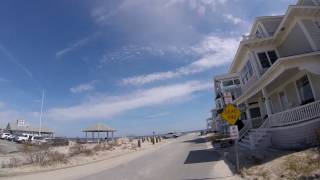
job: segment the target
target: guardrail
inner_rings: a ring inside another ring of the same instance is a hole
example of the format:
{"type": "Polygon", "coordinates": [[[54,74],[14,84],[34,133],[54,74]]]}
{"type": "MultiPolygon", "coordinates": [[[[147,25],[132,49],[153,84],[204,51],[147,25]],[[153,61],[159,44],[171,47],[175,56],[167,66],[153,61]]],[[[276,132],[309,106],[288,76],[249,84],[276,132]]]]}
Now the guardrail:
{"type": "Polygon", "coordinates": [[[285,126],[298,123],[301,122],[312,119],[313,118],[320,117],[320,101],[315,101],[315,102],[304,105],[285,111],[281,112],[271,115],[269,120],[270,126],[271,127],[278,127],[285,126]]]}

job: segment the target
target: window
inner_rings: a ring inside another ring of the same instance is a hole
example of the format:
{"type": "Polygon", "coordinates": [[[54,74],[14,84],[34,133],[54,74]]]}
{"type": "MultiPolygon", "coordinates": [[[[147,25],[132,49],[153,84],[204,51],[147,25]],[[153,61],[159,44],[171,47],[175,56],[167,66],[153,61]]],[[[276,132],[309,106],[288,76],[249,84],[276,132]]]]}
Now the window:
{"type": "Polygon", "coordinates": [[[268,58],[265,52],[261,52],[263,53],[258,53],[258,58],[259,56],[260,63],[263,68],[267,68],[271,66],[270,65],[268,59],[268,58]]]}
{"type": "Polygon", "coordinates": [[[261,117],[261,115],[260,108],[258,107],[254,107],[256,108],[250,108],[249,112],[250,110],[250,114],[251,118],[257,118],[261,117]]]}
{"type": "Polygon", "coordinates": [[[224,88],[225,87],[233,85],[233,80],[227,80],[229,81],[224,81],[223,84],[224,88]]]}
{"type": "Polygon", "coordinates": [[[240,80],[239,79],[235,79],[234,82],[234,84],[239,85],[240,84],[240,80]]]}
{"type": "Polygon", "coordinates": [[[250,80],[253,75],[253,70],[252,66],[250,62],[250,60],[248,60],[246,64],[242,70],[241,73],[241,79],[244,85],[245,84],[250,80]]]}
{"type": "Polygon", "coordinates": [[[274,52],[276,51],[269,51],[267,52],[270,60],[272,64],[274,64],[278,58],[276,53],[274,52]]]}
{"type": "Polygon", "coordinates": [[[299,94],[301,99],[301,103],[304,104],[306,104],[314,101],[314,97],[312,91],[310,83],[308,79],[307,75],[304,75],[303,77],[296,81],[299,94]]]}
{"type": "Polygon", "coordinates": [[[258,53],[258,57],[261,65],[263,69],[264,68],[268,68],[273,64],[275,63],[278,58],[278,57],[275,51],[273,50],[271,51],[270,51],[258,53]]]}

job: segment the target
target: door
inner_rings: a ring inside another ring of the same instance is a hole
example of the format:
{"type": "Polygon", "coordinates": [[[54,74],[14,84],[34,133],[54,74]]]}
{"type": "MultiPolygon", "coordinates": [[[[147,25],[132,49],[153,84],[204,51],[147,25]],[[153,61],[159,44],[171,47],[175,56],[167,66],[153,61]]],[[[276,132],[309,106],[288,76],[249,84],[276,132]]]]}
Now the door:
{"type": "Polygon", "coordinates": [[[288,108],[288,101],[286,96],[284,92],[285,91],[281,91],[280,93],[279,91],[279,97],[282,110],[283,111],[287,110],[288,108]]]}

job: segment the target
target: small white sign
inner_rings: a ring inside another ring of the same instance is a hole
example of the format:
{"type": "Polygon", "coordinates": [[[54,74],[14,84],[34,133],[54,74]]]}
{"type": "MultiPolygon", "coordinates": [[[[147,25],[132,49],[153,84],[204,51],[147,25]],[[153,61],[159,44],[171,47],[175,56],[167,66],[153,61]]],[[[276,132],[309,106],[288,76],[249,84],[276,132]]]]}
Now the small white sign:
{"type": "Polygon", "coordinates": [[[238,139],[239,137],[239,135],[238,126],[234,125],[235,126],[230,126],[229,129],[230,133],[230,137],[233,139],[238,139]]]}
{"type": "Polygon", "coordinates": [[[226,106],[228,104],[232,104],[233,100],[232,99],[232,94],[229,92],[225,92],[224,94],[223,92],[224,99],[226,106]]]}

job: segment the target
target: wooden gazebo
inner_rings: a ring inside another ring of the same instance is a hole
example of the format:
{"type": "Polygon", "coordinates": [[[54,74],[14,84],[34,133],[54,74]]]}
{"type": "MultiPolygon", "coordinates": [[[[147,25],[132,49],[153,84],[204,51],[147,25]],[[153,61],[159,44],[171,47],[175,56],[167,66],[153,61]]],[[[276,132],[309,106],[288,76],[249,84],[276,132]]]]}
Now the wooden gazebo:
{"type": "Polygon", "coordinates": [[[104,139],[108,140],[109,138],[109,131],[111,134],[112,141],[113,140],[115,129],[111,128],[106,125],[99,123],[91,127],[89,127],[83,130],[84,133],[85,131],[86,142],[88,139],[88,133],[91,133],[92,137],[92,141],[94,141],[95,137],[95,133],[97,133],[98,143],[100,139],[103,138],[103,134],[105,133],[104,139]],[[100,138],[100,132],[102,136],[100,138]]]}

